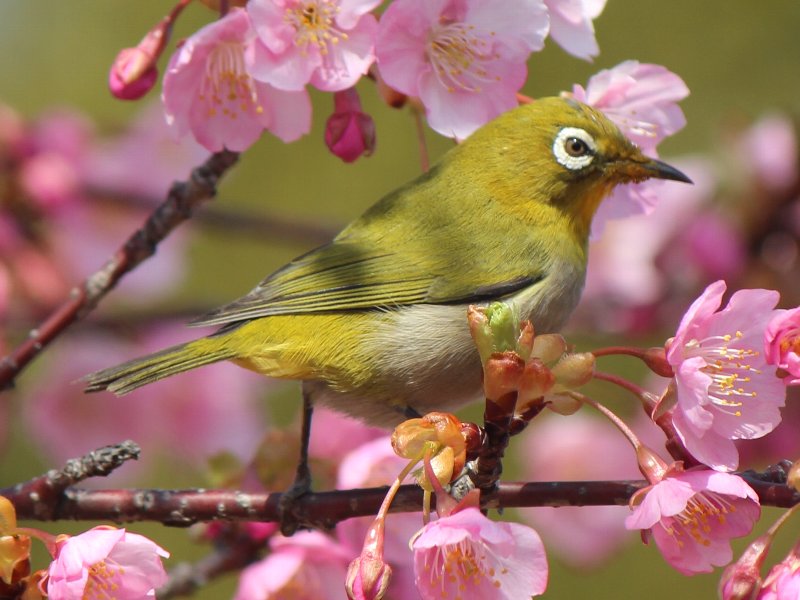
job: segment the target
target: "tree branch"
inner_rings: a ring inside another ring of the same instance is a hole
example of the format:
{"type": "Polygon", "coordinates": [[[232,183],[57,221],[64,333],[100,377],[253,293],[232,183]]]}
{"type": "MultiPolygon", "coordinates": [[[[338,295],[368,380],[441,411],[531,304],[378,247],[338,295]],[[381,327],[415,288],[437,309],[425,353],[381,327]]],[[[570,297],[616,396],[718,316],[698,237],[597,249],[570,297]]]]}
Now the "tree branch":
{"type": "Polygon", "coordinates": [[[72,323],[88,314],[122,277],[155,253],[158,244],[175,228],[190,217],[197,206],[215,196],[218,180],[237,162],[239,154],[233,152],[223,151],[211,155],[204,164],[194,169],[188,181],[173,184],[165,201],[152,212],[142,227],[135,232],[102,268],[71,290],[69,297],[59,306],[36,328],[30,331],[28,338],[0,362],[0,390],[12,387],[16,376],[48,345],[72,323]]]}
{"type": "MultiPolygon", "coordinates": [[[[30,483],[0,490],[0,495],[7,497],[14,504],[19,519],[58,520],[109,520],[119,523],[154,521],[173,526],[188,526],[196,523],[216,520],[231,521],[279,521],[280,493],[247,493],[226,489],[207,490],[201,489],[179,490],[142,489],[92,490],[68,488],[58,497],[34,497],[28,492],[30,483]]],[[[647,484],[643,481],[585,481],[581,482],[501,482],[496,491],[482,497],[482,507],[495,509],[516,507],[626,505],[632,494],[647,484]]],[[[375,515],[386,492],[386,487],[311,493],[297,500],[297,510],[302,526],[329,530],[340,521],[353,517],[375,515]]],[[[764,505],[787,507],[800,503],[800,494],[785,484],[748,479],[764,505]]],[[[416,485],[405,485],[400,489],[390,512],[412,512],[422,510],[422,490],[416,485]]]]}

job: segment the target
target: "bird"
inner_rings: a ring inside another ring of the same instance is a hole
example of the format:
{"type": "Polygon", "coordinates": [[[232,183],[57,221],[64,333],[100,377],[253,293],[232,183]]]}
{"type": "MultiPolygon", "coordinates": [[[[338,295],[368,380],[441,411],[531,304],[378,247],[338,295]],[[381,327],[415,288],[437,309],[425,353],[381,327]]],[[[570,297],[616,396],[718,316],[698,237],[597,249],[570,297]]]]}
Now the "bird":
{"type": "Polygon", "coordinates": [[[227,360],[267,376],[301,381],[305,407],[324,405],[373,425],[392,427],[410,416],[436,411],[451,411],[482,396],[482,366],[468,329],[467,307],[503,300],[523,318],[531,321],[537,333],[558,331],[576,306],[584,284],[591,222],[599,205],[616,185],[655,178],[691,183],[688,177],[670,165],[645,155],[603,112],[568,97],[550,97],[523,104],[496,117],[444,154],[428,171],[379,200],[328,243],[298,257],[264,279],[246,295],[197,319],[192,325],[220,327],[214,333],[86,376],[86,390],[125,394],[141,386],[204,365],[227,360]]]}

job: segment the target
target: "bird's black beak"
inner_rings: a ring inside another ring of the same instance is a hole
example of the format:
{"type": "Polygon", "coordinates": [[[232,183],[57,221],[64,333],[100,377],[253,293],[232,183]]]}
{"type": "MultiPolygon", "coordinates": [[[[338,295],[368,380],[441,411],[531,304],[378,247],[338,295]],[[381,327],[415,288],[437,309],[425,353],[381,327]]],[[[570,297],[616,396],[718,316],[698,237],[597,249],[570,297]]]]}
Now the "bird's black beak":
{"type": "Polygon", "coordinates": [[[686,175],[677,169],[666,163],[657,159],[647,158],[645,162],[638,165],[643,174],[644,178],[654,178],[677,181],[692,184],[692,180],[686,175]]]}

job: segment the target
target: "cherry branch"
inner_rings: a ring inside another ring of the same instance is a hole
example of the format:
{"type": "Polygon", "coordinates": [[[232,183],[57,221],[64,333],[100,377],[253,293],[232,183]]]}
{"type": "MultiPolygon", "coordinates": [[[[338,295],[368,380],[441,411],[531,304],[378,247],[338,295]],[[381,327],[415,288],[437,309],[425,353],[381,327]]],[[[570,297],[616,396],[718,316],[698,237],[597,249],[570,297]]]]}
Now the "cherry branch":
{"type": "Polygon", "coordinates": [[[103,267],[71,290],[68,298],[59,306],[36,328],[31,330],[27,339],[0,362],[0,390],[12,387],[16,376],[46,347],[72,323],[82,318],[96,307],[99,302],[118,282],[122,277],[155,253],[158,244],[181,223],[188,219],[199,205],[215,196],[218,181],[238,160],[238,154],[230,151],[221,151],[210,156],[205,163],[194,169],[187,181],[173,183],[165,201],[152,212],[142,227],[135,231],[103,267]]]}
{"type": "MultiPolygon", "coordinates": [[[[13,502],[19,519],[56,520],[109,520],[119,523],[154,521],[173,526],[187,526],[197,523],[217,520],[279,522],[280,493],[252,493],[223,489],[194,489],[184,490],[138,489],[89,490],[69,488],[59,495],[35,496],[29,493],[33,482],[0,490],[0,494],[13,502]]],[[[580,481],[576,482],[500,482],[495,491],[482,496],[481,508],[494,509],[517,507],[626,505],[632,494],[646,485],[645,481],[580,481]]],[[[386,487],[310,493],[296,500],[297,514],[302,526],[328,530],[347,518],[375,515],[386,493],[386,487]]],[[[800,502],[800,494],[785,484],[745,477],[764,505],[788,508],[800,502]]],[[[390,512],[414,512],[422,509],[422,490],[416,485],[401,486],[390,512]]]]}

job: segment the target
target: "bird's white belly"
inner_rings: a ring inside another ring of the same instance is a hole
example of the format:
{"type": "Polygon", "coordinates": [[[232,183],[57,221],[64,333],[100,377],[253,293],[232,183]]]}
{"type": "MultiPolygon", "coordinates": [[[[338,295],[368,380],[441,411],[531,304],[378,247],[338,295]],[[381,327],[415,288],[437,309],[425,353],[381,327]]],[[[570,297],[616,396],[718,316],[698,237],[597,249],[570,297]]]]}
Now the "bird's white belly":
{"type": "MultiPolygon", "coordinates": [[[[403,408],[410,407],[422,414],[435,410],[449,411],[482,397],[482,370],[478,354],[470,335],[467,320],[467,305],[430,305],[420,304],[401,308],[387,313],[385,325],[368,334],[364,340],[368,358],[380,362],[379,376],[365,389],[349,392],[335,392],[322,383],[312,384],[314,399],[337,410],[356,415],[372,424],[392,427],[404,419],[403,408]]],[[[531,320],[537,333],[551,332],[560,328],[576,305],[583,285],[584,271],[567,265],[553,270],[547,279],[504,299],[515,307],[521,318],[531,320]]]]}

